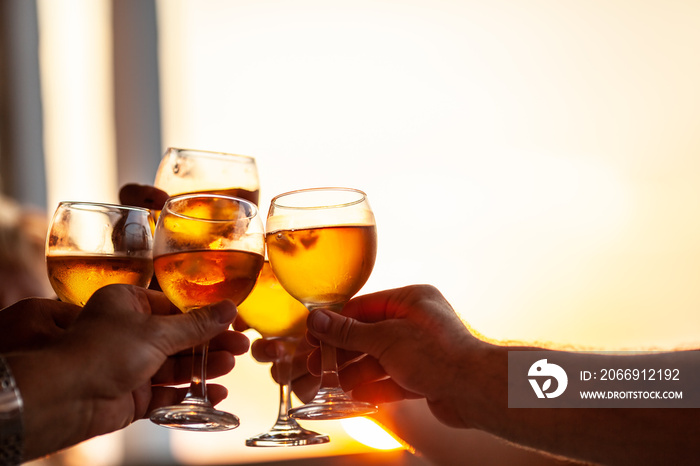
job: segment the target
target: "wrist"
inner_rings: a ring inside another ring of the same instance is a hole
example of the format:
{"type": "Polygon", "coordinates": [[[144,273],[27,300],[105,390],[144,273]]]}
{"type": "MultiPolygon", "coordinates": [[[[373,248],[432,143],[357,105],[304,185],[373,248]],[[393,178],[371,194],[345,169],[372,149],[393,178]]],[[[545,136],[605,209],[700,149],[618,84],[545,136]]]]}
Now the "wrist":
{"type": "Polygon", "coordinates": [[[452,397],[447,406],[451,406],[458,424],[450,424],[456,427],[469,428],[475,428],[480,430],[491,431],[491,427],[495,420],[501,417],[507,406],[507,349],[475,338],[468,342],[462,354],[461,362],[455,371],[452,387],[449,391],[452,397]]]}
{"type": "Polygon", "coordinates": [[[21,463],[22,459],[24,439],[23,410],[23,401],[9,366],[4,357],[0,356],[0,465],[4,466],[9,465],[13,466],[21,463]]]}
{"type": "Polygon", "coordinates": [[[467,414],[470,418],[474,427],[492,433],[495,427],[508,409],[508,347],[482,342],[483,346],[482,350],[474,353],[475,358],[479,360],[474,362],[474,370],[479,371],[471,377],[472,382],[469,389],[471,400],[469,407],[470,413],[467,414]]]}

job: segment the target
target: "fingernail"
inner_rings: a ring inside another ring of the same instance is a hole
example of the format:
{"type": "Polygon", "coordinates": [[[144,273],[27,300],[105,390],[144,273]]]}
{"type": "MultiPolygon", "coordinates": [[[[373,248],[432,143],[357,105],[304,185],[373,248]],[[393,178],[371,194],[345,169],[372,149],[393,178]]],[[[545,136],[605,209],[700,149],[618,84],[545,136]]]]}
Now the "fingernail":
{"type": "Polygon", "coordinates": [[[229,300],[225,300],[212,305],[212,309],[217,313],[218,322],[223,323],[231,323],[235,318],[237,314],[237,310],[235,305],[229,300]]]}
{"type": "Polygon", "coordinates": [[[311,318],[310,324],[313,330],[318,332],[325,333],[329,329],[331,322],[331,317],[326,313],[328,312],[323,310],[319,310],[312,313],[311,318]]]}

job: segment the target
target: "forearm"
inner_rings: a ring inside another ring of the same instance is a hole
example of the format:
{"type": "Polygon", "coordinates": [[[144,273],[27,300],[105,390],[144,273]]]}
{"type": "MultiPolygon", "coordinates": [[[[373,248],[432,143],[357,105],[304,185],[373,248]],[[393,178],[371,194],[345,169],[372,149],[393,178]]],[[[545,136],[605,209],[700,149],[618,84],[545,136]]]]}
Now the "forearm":
{"type": "Polygon", "coordinates": [[[425,458],[430,464],[462,464],[466,463],[491,465],[500,464],[530,464],[540,466],[573,466],[573,462],[568,461],[564,462],[549,454],[529,448],[525,448],[480,430],[449,427],[437,420],[431,413],[424,400],[404,400],[399,402],[384,404],[373,417],[403,442],[409,450],[414,451],[417,456],[425,458]]]}
{"type": "MultiPolygon", "coordinates": [[[[697,414],[695,409],[615,408],[508,408],[508,351],[534,349],[490,346],[488,350],[479,353],[479,363],[474,365],[473,370],[482,372],[467,386],[463,387],[462,400],[457,402],[462,408],[459,414],[473,426],[518,444],[571,458],[608,464],[683,464],[696,459],[700,453],[700,444],[694,440],[700,432],[696,419],[697,414]]],[[[602,356],[585,355],[589,357],[607,359],[602,356]]]]}

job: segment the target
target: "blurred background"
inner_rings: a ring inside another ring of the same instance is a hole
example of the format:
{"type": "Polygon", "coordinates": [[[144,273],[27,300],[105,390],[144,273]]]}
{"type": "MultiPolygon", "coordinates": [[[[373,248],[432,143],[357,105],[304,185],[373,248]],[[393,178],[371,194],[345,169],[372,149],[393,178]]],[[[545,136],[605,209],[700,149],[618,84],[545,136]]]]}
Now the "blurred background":
{"type": "MultiPolygon", "coordinates": [[[[298,188],[334,185],[354,186],[367,192],[378,222],[379,252],[373,275],[361,293],[416,283],[434,283],[480,337],[504,343],[528,343],[576,349],[664,349],[697,347],[700,337],[700,65],[700,3],[680,0],[533,1],[499,0],[294,0],[0,0],[0,185],[3,195],[30,211],[50,215],[60,200],[117,201],[118,187],[127,182],[152,183],[161,156],[169,145],[254,155],[260,172],[262,215],[275,194],[298,188]]],[[[277,391],[266,366],[245,356],[224,380],[231,393],[223,406],[242,417],[241,428],[222,434],[183,434],[139,422],[125,431],[102,437],[43,462],[59,464],[233,464],[260,463],[317,464],[427,464],[429,456],[459,442],[462,461],[432,460],[442,464],[542,464],[543,460],[475,432],[469,441],[455,441],[455,432],[432,423],[423,403],[412,402],[383,407],[385,424],[395,437],[417,425],[425,441],[421,448],[403,443],[370,444],[386,432],[359,426],[371,439],[363,440],[342,422],[314,422],[313,428],[331,434],[330,445],[286,449],[244,448],[244,438],[265,430],[274,422],[277,391]]]]}

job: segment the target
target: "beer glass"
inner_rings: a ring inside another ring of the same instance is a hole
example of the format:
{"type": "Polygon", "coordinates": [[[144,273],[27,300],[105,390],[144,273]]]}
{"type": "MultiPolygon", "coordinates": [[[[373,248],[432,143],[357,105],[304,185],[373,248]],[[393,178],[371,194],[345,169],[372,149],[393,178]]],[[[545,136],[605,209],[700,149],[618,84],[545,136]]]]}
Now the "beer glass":
{"type": "Polygon", "coordinates": [[[304,335],[308,313],[304,305],[289,295],[279,283],[270,266],[269,261],[265,261],[257,282],[252,292],[238,308],[239,314],[251,328],[256,329],[265,339],[274,339],[280,342],[281,352],[276,360],[277,377],[279,385],[279,393],[278,416],[273,426],[266,432],[257,435],[246,440],[246,445],[255,447],[276,446],[296,446],[326,443],[330,441],[327,435],[305,429],[287,414],[291,407],[291,368],[293,354],[304,335]]]}
{"type": "Polygon", "coordinates": [[[64,201],[59,204],[50,222],[46,242],[46,262],[49,281],[60,300],[83,306],[97,289],[109,284],[120,283],[148,287],[153,273],[152,253],[153,243],[153,219],[148,210],[136,207],[89,202],[64,201]]]}
{"type": "MultiPolygon", "coordinates": [[[[156,228],[153,254],[155,274],[162,290],[169,300],[184,313],[228,298],[238,305],[248,296],[254,286],[264,261],[264,229],[256,205],[246,200],[227,196],[210,194],[186,194],[169,198],[160,214],[156,228]]],[[[178,405],[163,407],[153,411],[149,417],[154,423],[168,427],[194,431],[218,431],[236,428],[240,424],[237,416],[214,408],[207,398],[206,387],[206,368],[208,343],[193,349],[193,368],[190,386],[184,400],[178,405]]]]}
{"type": "MultiPolygon", "coordinates": [[[[323,309],[340,312],[353,295],[359,291],[368,279],[374,266],[377,248],[377,239],[375,219],[365,193],[357,189],[343,188],[313,188],[281,194],[272,199],[266,226],[266,241],[269,260],[274,273],[287,292],[305,305],[308,310],[323,309]]],[[[344,392],[339,383],[335,348],[321,343],[322,359],[321,385],[315,397],[310,403],[290,410],[289,415],[298,419],[333,419],[370,414],[377,411],[376,406],[353,400],[344,392]]]]}

